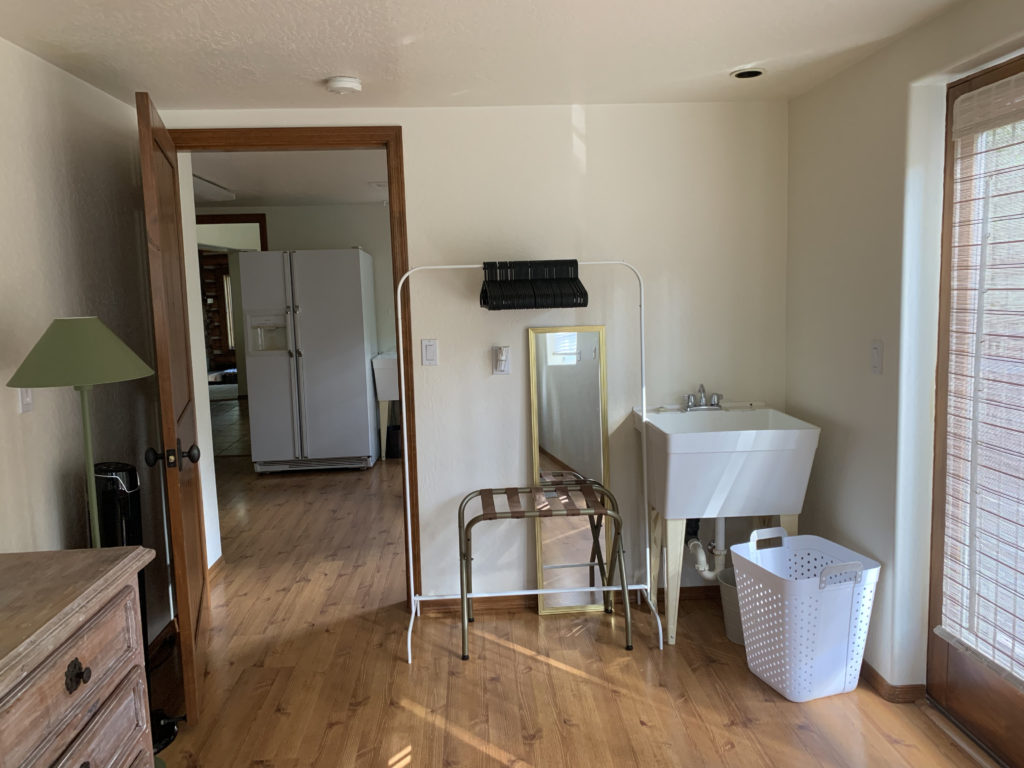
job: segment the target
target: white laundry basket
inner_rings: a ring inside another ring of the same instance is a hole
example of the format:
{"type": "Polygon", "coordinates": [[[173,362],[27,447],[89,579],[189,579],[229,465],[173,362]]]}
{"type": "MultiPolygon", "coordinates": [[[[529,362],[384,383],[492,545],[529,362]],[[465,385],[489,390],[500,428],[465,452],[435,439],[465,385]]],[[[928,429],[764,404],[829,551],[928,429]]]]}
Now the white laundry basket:
{"type": "Polygon", "coordinates": [[[731,546],[748,665],[751,671],[789,700],[800,702],[851,691],[857,687],[880,563],[825,539],[811,535],[787,536],[783,527],[753,531],[749,542],[731,546]]]}

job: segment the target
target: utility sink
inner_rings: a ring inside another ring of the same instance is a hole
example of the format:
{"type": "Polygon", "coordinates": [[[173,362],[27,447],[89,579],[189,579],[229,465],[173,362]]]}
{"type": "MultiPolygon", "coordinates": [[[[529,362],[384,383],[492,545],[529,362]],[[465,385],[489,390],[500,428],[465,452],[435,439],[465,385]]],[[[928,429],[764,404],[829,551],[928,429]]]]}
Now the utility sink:
{"type": "MultiPolygon", "coordinates": [[[[773,409],[752,409],[663,412],[649,411],[646,433],[649,501],[659,514],[668,519],[799,514],[803,503],[812,462],[819,438],[820,428],[773,409]]],[[[639,411],[634,411],[634,424],[643,433],[643,420],[639,411]]]]}

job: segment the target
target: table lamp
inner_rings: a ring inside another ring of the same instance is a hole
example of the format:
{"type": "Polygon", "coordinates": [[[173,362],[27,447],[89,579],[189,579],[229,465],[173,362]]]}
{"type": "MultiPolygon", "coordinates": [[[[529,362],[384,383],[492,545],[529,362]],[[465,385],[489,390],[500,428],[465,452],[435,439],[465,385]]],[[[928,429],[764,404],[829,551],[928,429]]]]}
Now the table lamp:
{"type": "Polygon", "coordinates": [[[96,317],[55,318],[6,385],[13,388],[41,388],[71,386],[79,392],[82,413],[91,540],[93,547],[100,547],[98,507],[95,482],[89,402],[89,392],[94,385],[131,380],[151,376],[155,372],[96,317]]]}

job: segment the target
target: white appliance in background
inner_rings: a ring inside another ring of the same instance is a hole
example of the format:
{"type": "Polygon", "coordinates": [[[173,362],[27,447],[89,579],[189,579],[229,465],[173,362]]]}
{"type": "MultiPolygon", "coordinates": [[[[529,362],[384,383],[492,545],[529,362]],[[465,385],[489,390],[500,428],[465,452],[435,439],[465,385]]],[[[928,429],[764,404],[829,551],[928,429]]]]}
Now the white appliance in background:
{"type": "Polygon", "coordinates": [[[241,252],[239,259],[245,334],[252,458],[256,472],[319,468],[369,468],[379,456],[374,386],[370,361],[376,352],[376,327],[373,296],[372,258],[359,248],[339,250],[241,252]]]}

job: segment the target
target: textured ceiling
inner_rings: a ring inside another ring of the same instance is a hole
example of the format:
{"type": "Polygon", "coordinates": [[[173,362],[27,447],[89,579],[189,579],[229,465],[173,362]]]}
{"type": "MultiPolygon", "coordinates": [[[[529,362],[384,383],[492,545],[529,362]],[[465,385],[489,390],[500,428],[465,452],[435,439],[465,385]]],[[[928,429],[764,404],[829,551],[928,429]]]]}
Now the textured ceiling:
{"type": "Polygon", "coordinates": [[[240,206],[307,205],[349,203],[383,203],[387,198],[386,180],[387,174],[385,150],[372,150],[253,152],[198,152],[192,154],[193,173],[236,193],[236,200],[222,203],[202,202],[201,206],[240,206]]]}
{"type": "Polygon", "coordinates": [[[860,58],[891,37],[950,6],[953,0],[372,0],[3,0],[0,4],[0,35],[129,103],[135,90],[148,90],[162,108],[355,107],[618,103],[780,98],[798,94],[860,58]],[[319,81],[336,73],[362,76],[365,90],[359,95],[335,96],[325,92],[319,81]],[[758,80],[737,81],[727,77],[728,71],[756,63],[769,73],[758,80]]]}

